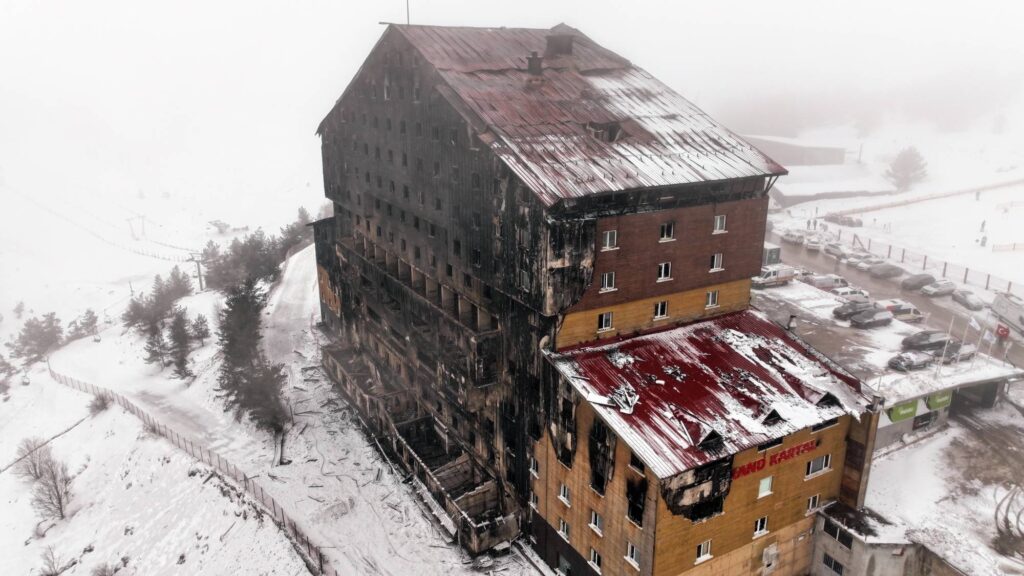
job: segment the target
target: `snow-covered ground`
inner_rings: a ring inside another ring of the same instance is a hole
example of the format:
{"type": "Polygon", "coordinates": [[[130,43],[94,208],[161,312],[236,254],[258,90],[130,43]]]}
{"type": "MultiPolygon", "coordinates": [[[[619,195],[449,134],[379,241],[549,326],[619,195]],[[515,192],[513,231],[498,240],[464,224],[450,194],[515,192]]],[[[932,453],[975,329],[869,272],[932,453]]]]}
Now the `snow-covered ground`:
{"type": "Polygon", "coordinates": [[[88,414],[89,396],[56,384],[41,370],[33,373],[30,386],[13,386],[6,397],[0,399],[0,468],[14,460],[14,450],[22,438],[33,436],[49,438],[66,431],[50,443],[55,457],[67,463],[74,478],[68,518],[42,521],[31,507],[30,485],[15,476],[11,469],[0,474],[0,497],[4,503],[0,519],[0,574],[35,574],[42,565],[41,555],[50,546],[64,562],[77,561],[66,575],[88,575],[99,564],[127,565],[120,575],[197,575],[252,574],[291,576],[306,572],[306,567],[283,532],[233,484],[228,483],[167,442],[144,431],[138,420],[115,405],[93,417],[88,414]]]}
{"type": "Polygon", "coordinates": [[[910,540],[924,544],[967,574],[974,576],[1001,576],[1024,573],[1024,536],[1020,522],[1024,499],[1020,494],[1022,472],[1020,456],[1024,431],[1024,417],[1012,408],[1004,405],[996,409],[980,412],[966,424],[952,419],[948,428],[913,444],[875,459],[867,494],[866,505],[902,527],[910,540]]]}
{"type": "MultiPolygon", "coordinates": [[[[133,332],[126,332],[118,325],[104,329],[100,343],[87,339],[74,342],[50,356],[54,370],[120,392],[174,429],[210,447],[261,482],[312,539],[325,547],[325,551],[340,574],[476,574],[467,555],[432,523],[401,474],[393,472],[361,430],[352,411],[319,370],[318,332],[312,329],[318,310],[313,246],[301,250],[286,263],[281,279],[271,292],[265,324],[265,348],[272,361],[285,363],[290,378],[285,395],[295,417],[286,435],[285,454],[292,464],[277,466],[274,438],[225,412],[216,391],[217,361],[213,339],[192,354],[196,381],[188,383],[173,378],[170,371],[143,363],[143,339],[133,332]]],[[[190,315],[202,312],[212,319],[221,297],[208,291],[182,300],[190,315]]],[[[536,573],[522,557],[515,555],[501,559],[497,564],[509,576],[536,573]]]]}

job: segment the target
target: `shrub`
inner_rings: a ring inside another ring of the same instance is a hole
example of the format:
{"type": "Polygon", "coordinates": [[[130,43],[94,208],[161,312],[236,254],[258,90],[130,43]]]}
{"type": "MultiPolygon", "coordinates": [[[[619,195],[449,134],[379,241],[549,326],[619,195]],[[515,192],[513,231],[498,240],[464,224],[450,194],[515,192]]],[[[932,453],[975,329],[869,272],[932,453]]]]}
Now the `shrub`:
{"type": "Polygon", "coordinates": [[[94,397],[89,406],[89,411],[91,415],[95,416],[109,408],[112,399],[106,394],[99,394],[94,397]]]}
{"type": "Polygon", "coordinates": [[[16,452],[17,463],[14,469],[16,475],[26,481],[35,482],[42,476],[44,463],[53,458],[49,447],[44,439],[39,437],[30,437],[22,440],[16,452]]]}
{"type": "Polygon", "coordinates": [[[47,458],[42,461],[42,473],[33,487],[32,496],[32,506],[44,518],[64,519],[72,495],[70,487],[73,479],[69,472],[66,464],[55,459],[50,453],[47,458]]]}

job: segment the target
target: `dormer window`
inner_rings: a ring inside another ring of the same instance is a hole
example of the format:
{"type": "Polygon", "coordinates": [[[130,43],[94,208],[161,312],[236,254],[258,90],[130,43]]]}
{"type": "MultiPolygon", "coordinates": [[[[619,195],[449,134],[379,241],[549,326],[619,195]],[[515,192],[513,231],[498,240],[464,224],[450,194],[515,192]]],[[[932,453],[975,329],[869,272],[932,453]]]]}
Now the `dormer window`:
{"type": "Polygon", "coordinates": [[[618,122],[596,123],[592,122],[587,124],[586,128],[590,132],[591,136],[598,140],[609,143],[613,143],[626,136],[625,132],[622,130],[621,126],[618,122]]]}

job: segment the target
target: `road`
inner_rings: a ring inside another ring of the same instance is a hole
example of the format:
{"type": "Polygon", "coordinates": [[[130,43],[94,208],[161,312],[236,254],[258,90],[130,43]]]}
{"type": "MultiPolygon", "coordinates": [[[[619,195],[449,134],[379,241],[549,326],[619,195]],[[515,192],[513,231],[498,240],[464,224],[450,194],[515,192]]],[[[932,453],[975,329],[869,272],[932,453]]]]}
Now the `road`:
{"type": "MultiPolygon", "coordinates": [[[[784,263],[802,267],[817,273],[833,273],[840,274],[852,284],[869,291],[873,299],[899,298],[911,302],[928,317],[921,328],[932,328],[947,331],[952,320],[954,324],[953,334],[960,338],[967,326],[967,340],[973,343],[979,340],[981,334],[968,326],[970,313],[951,301],[949,296],[934,299],[926,297],[917,292],[904,291],[899,288],[899,279],[881,279],[873,277],[868,273],[842,264],[835,259],[821,252],[808,252],[804,248],[782,243],[780,237],[773,235],[772,241],[782,246],[784,263]]],[[[1024,346],[1015,343],[1009,347],[1008,352],[998,346],[992,348],[993,357],[1002,358],[1006,354],[1005,359],[1018,367],[1024,366],[1024,346]]]]}

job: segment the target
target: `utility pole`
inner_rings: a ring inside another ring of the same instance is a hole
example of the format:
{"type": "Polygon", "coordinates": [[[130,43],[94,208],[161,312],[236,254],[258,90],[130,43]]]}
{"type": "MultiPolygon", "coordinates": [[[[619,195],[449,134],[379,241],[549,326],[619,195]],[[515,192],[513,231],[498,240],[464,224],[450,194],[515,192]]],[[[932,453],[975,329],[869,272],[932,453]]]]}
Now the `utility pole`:
{"type": "Polygon", "coordinates": [[[406,7],[407,25],[411,24],[410,23],[410,0],[406,0],[406,7]]]}
{"type": "Polygon", "coordinates": [[[203,278],[201,270],[201,255],[194,253],[190,253],[190,261],[195,263],[197,272],[197,277],[199,286],[199,290],[201,293],[204,289],[203,278]]]}

